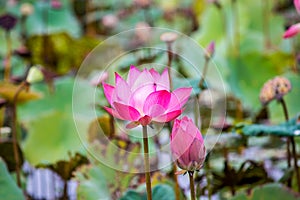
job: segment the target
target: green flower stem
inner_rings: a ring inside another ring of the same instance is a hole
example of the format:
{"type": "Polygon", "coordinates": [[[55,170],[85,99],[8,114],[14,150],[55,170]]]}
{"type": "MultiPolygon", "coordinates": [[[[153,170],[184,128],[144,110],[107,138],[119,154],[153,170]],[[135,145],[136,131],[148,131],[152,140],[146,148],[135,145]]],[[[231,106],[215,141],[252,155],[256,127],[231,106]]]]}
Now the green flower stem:
{"type": "Polygon", "coordinates": [[[20,160],[18,148],[17,128],[17,108],[16,110],[17,101],[18,97],[22,90],[26,88],[27,84],[26,82],[23,82],[19,87],[14,96],[12,104],[12,132],[13,150],[15,162],[15,164],[17,184],[20,188],[21,187],[20,170],[19,166],[20,164],[20,160]]]}
{"type": "Polygon", "coordinates": [[[270,21],[269,18],[270,11],[269,6],[269,0],[266,0],[262,1],[263,5],[262,4],[263,10],[263,15],[262,13],[263,18],[262,21],[263,25],[264,41],[265,48],[269,48],[271,45],[270,33],[269,22],[270,21]]]}
{"type": "Polygon", "coordinates": [[[143,126],[143,138],[144,154],[144,158],[145,172],[146,182],[147,196],[147,200],[152,200],[152,195],[151,182],[150,169],[149,152],[148,139],[147,130],[147,126],[143,126]]]}
{"type": "MultiPolygon", "coordinates": [[[[296,172],[296,176],[298,189],[299,193],[300,191],[300,177],[298,164],[296,148],[295,141],[293,136],[292,136],[287,139],[290,141],[292,148],[292,154],[294,161],[294,168],[296,172]]],[[[282,106],[286,121],[290,120],[289,119],[289,117],[287,107],[285,102],[283,98],[282,99],[281,97],[280,102],[282,106]]]]}
{"type": "Polygon", "coordinates": [[[177,167],[175,163],[173,163],[173,173],[174,171],[173,175],[173,179],[175,183],[174,187],[175,191],[175,196],[176,200],[180,200],[180,193],[178,180],[177,175],[175,172],[177,171],[177,167]]]}
{"type": "Polygon", "coordinates": [[[12,54],[11,49],[11,40],[10,31],[6,31],[5,35],[6,37],[7,50],[6,61],[4,75],[4,79],[5,81],[9,81],[10,79],[11,63],[11,58],[12,54]]]}
{"type": "Polygon", "coordinates": [[[233,31],[233,46],[236,54],[239,55],[240,55],[240,40],[239,23],[239,12],[238,7],[237,0],[231,0],[231,4],[233,16],[231,17],[233,17],[235,21],[234,20],[233,31]]]}
{"type": "MultiPolygon", "coordinates": [[[[171,66],[173,57],[172,48],[172,43],[167,43],[168,57],[168,61],[167,65],[168,67],[168,71],[170,84],[170,88],[171,92],[173,90],[173,86],[171,74],[171,66]]],[[[177,167],[176,164],[173,164],[173,170],[174,174],[173,178],[174,184],[175,182],[174,188],[176,196],[176,200],[179,200],[180,198],[180,191],[177,176],[175,173],[177,171],[177,167]]],[[[169,124],[170,135],[172,131],[172,122],[169,122],[169,124]]]]}
{"type": "Polygon", "coordinates": [[[172,43],[167,43],[168,58],[168,62],[167,64],[169,77],[170,85],[170,90],[173,90],[173,85],[171,75],[171,66],[173,57],[172,50],[172,43]]]}
{"type": "Polygon", "coordinates": [[[195,197],[195,193],[194,178],[193,177],[194,171],[189,171],[188,174],[189,174],[190,188],[190,192],[191,200],[195,200],[196,198],[195,197]]]}
{"type": "Polygon", "coordinates": [[[199,88],[202,90],[206,89],[204,87],[204,83],[208,68],[208,63],[209,65],[210,58],[206,57],[205,56],[205,61],[203,71],[202,76],[199,82],[199,88]]]}

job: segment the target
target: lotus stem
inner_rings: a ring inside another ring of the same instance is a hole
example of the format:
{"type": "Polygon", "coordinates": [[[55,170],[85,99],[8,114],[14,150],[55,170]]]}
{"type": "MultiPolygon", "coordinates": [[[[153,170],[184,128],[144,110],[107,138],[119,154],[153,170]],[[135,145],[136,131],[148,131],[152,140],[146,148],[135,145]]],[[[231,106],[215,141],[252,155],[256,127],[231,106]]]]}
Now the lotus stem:
{"type": "Polygon", "coordinates": [[[239,15],[238,17],[239,12],[237,2],[237,0],[232,0],[231,2],[233,17],[235,19],[233,27],[233,46],[236,54],[239,55],[240,53],[240,41],[239,24],[239,15]]]}
{"type": "Polygon", "coordinates": [[[199,82],[199,87],[201,90],[205,89],[204,84],[205,78],[207,73],[209,61],[211,59],[206,57],[205,60],[203,71],[202,76],[199,82]]]}
{"type": "Polygon", "coordinates": [[[11,43],[10,31],[6,31],[5,36],[6,36],[7,52],[6,61],[4,75],[4,79],[5,81],[9,81],[10,79],[11,63],[11,54],[12,56],[11,47],[12,44],[11,43]]]}
{"type": "Polygon", "coordinates": [[[173,57],[172,50],[172,43],[167,43],[168,57],[168,65],[167,63],[169,77],[170,83],[170,90],[174,89],[173,88],[173,84],[171,74],[171,66],[173,57]]]}
{"type": "Polygon", "coordinates": [[[191,200],[195,200],[196,198],[195,197],[195,193],[194,178],[193,177],[194,171],[189,171],[188,174],[189,174],[190,188],[190,194],[191,200]]]}
{"type": "MultiPolygon", "coordinates": [[[[296,148],[295,141],[293,136],[289,136],[291,137],[288,137],[289,142],[291,143],[292,149],[292,154],[294,161],[294,168],[296,172],[296,176],[298,189],[299,193],[300,191],[300,177],[298,164],[296,148]]],[[[288,121],[289,120],[289,116],[286,104],[283,98],[282,99],[281,97],[280,102],[282,106],[286,121],[288,121]]]]}
{"type": "Polygon", "coordinates": [[[270,14],[269,7],[269,0],[262,1],[263,5],[262,4],[263,8],[263,16],[262,14],[263,20],[262,18],[263,22],[263,26],[264,38],[265,47],[266,49],[270,47],[271,45],[270,33],[269,22],[269,12],[270,14]]]}
{"type": "Polygon", "coordinates": [[[20,164],[20,160],[18,148],[17,128],[17,113],[16,106],[18,97],[21,91],[27,86],[26,82],[23,82],[19,87],[16,92],[13,99],[12,106],[12,132],[13,150],[15,162],[16,175],[17,183],[18,186],[21,187],[20,170],[19,166],[20,164]]]}
{"type": "Polygon", "coordinates": [[[148,139],[147,130],[147,126],[143,126],[143,138],[144,156],[145,174],[146,180],[147,198],[147,200],[152,200],[152,195],[151,182],[150,169],[149,152],[148,139]]]}
{"type": "Polygon", "coordinates": [[[175,183],[174,187],[175,191],[176,200],[180,200],[180,193],[178,181],[177,174],[175,172],[177,171],[177,167],[175,163],[173,163],[173,171],[174,171],[173,175],[173,179],[175,183]]]}

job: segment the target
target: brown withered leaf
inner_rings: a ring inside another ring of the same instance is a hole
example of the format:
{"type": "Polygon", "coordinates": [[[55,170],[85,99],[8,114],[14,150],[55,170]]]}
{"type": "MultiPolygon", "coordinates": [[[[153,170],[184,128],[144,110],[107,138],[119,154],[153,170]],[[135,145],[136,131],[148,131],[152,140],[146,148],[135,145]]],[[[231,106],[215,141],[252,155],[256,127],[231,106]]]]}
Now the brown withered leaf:
{"type": "MultiPolygon", "coordinates": [[[[20,86],[9,83],[4,82],[0,82],[0,96],[9,102],[12,102],[15,95],[18,90],[19,87],[20,86]]],[[[21,91],[17,99],[17,103],[23,103],[31,100],[35,100],[41,98],[41,94],[29,91],[28,92],[24,90],[22,91],[21,91]]]]}

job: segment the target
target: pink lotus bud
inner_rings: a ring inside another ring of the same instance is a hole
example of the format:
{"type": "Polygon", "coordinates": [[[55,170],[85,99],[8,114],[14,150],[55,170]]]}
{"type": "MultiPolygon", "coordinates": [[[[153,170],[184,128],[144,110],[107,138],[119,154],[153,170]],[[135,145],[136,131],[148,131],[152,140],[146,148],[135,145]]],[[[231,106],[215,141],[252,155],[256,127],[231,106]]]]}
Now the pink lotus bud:
{"type": "Polygon", "coordinates": [[[164,123],[172,120],[179,116],[182,112],[182,108],[187,101],[192,90],[192,88],[179,88],[170,93],[170,84],[168,70],[166,69],[160,74],[152,68],[151,70],[145,69],[141,71],[132,65],[128,74],[127,80],[124,80],[119,74],[115,73],[115,86],[109,85],[103,82],[104,93],[111,107],[104,107],[105,110],[116,118],[123,120],[131,121],[131,123],[127,125],[127,128],[134,128],[140,124],[144,126],[148,125],[152,122],[164,123]]]}
{"type": "Polygon", "coordinates": [[[210,43],[206,48],[205,51],[206,49],[205,56],[208,60],[209,59],[214,55],[215,49],[215,42],[213,41],[211,42],[210,43]]]}
{"type": "Polygon", "coordinates": [[[293,36],[297,35],[300,31],[300,23],[296,23],[298,24],[295,24],[289,27],[287,31],[286,30],[283,36],[284,39],[293,37],[293,36]]]}
{"type": "Polygon", "coordinates": [[[298,13],[300,14],[300,0],[294,0],[294,5],[298,13]]]}
{"type": "Polygon", "coordinates": [[[202,136],[200,132],[191,119],[187,117],[183,117],[181,120],[175,120],[172,131],[171,138],[171,147],[172,155],[176,162],[179,167],[184,170],[191,171],[200,170],[205,160],[206,151],[205,149],[204,142],[202,136]]]}

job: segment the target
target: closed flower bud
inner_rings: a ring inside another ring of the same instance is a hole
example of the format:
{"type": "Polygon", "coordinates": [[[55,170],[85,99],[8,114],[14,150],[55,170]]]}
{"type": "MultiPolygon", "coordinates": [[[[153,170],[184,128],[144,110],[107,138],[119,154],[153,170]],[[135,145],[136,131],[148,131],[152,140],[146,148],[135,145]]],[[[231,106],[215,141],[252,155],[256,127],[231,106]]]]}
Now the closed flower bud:
{"type": "Polygon", "coordinates": [[[28,73],[26,80],[26,82],[30,84],[38,82],[43,80],[44,76],[43,78],[43,73],[41,71],[38,67],[32,66],[34,67],[31,67],[28,73]]]}
{"type": "Polygon", "coordinates": [[[6,15],[2,15],[0,18],[0,26],[7,31],[9,31],[14,28],[17,22],[17,18],[14,16],[10,14],[4,14],[6,15]]]}
{"type": "Polygon", "coordinates": [[[23,3],[20,8],[20,11],[23,16],[28,16],[32,14],[34,10],[34,9],[32,5],[33,4],[27,3],[23,3]]]}
{"type": "Polygon", "coordinates": [[[180,120],[175,120],[172,131],[171,138],[171,149],[173,158],[176,162],[179,167],[184,170],[191,171],[200,170],[205,160],[206,151],[205,149],[204,142],[202,136],[200,132],[191,119],[187,117],[184,117],[180,120]]]}
{"type": "Polygon", "coordinates": [[[298,13],[300,14],[300,0],[294,0],[294,5],[298,13]]]}
{"type": "Polygon", "coordinates": [[[210,44],[206,47],[205,51],[206,50],[205,54],[205,58],[208,59],[209,59],[214,55],[215,49],[215,42],[214,41],[210,42],[210,44]]]}
{"type": "Polygon", "coordinates": [[[178,36],[179,35],[173,32],[165,32],[167,33],[163,33],[160,37],[160,40],[167,43],[171,43],[175,41],[177,38],[178,36]]]}

